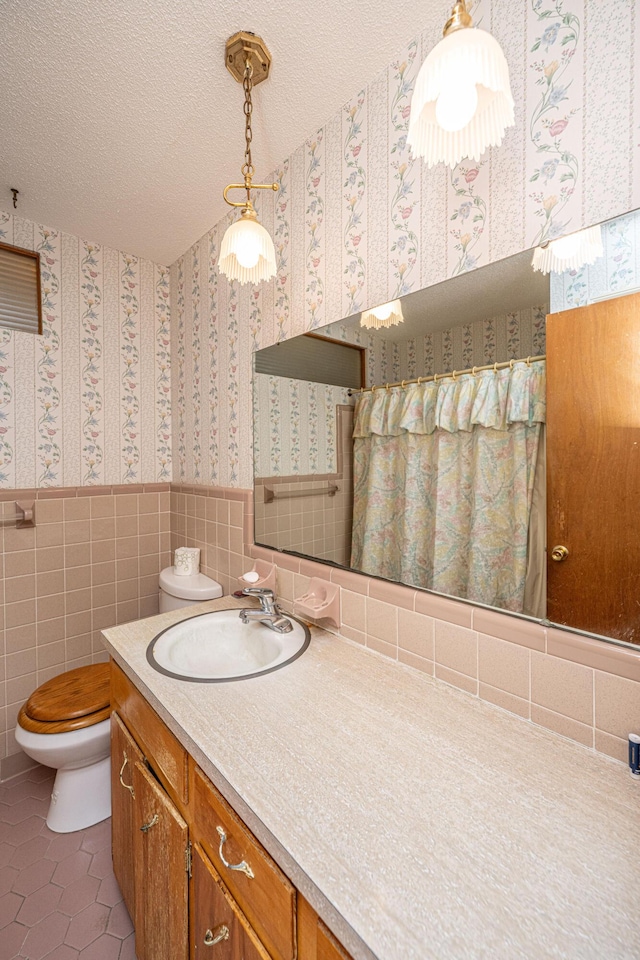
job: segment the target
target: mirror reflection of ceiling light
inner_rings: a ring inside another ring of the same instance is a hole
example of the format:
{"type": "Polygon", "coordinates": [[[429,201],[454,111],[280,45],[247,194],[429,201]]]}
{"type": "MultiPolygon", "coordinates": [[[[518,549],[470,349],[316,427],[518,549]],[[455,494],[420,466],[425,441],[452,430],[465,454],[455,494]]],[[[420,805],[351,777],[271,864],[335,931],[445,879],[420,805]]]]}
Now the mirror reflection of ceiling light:
{"type": "Polygon", "coordinates": [[[373,329],[386,328],[402,323],[404,319],[400,300],[395,300],[363,312],[360,319],[360,323],[362,327],[373,329]]]}
{"type": "Polygon", "coordinates": [[[458,0],[453,7],[451,16],[444,27],[443,38],[426,57],[417,77],[412,99],[408,135],[408,142],[415,156],[422,156],[430,167],[443,162],[453,167],[464,158],[478,160],[487,147],[500,145],[506,128],[514,124],[514,103],[510,87],[508,64],[499,43],[488,32],[474,27],[464,0],[458,0]]]}
{"type": "Polygon", "coordinates": [[[228,227],[223,237],[218,265],[220,270],[229,280],[255,284],[273,277],[276,272],[276,260],[273,240],[268,232],[259,222],[251,200],[251,190],[260,189],[278,190],[278,184],[252,184],[254,170],[251,153],[252,131],[251,123],[253,86],[267,78],[271,61],[270,54],[261,38],[249,33],[240,32],[227,40],[224,63],[238,82],[242,82],[245,95],[244,105],[245,125],[245,161],[242,167],[243,183],[229,184],[222,193],[229,206],[243,208],[240,218],[228,227]],[[227,195],[230,189],[246,189],[246,198],[243,202],[230,201],[227,195]]]}
{"type": "Polygon", "coordinates": [[[604,254],[601,226],[597,225],[567,236],[551,241],[544,246],[538,246],[534,251],[532,261],[533,269],[544,274],[555,273],[562,273],[568,270],[579,270],[583,267],[592,264],[604,254]]]}

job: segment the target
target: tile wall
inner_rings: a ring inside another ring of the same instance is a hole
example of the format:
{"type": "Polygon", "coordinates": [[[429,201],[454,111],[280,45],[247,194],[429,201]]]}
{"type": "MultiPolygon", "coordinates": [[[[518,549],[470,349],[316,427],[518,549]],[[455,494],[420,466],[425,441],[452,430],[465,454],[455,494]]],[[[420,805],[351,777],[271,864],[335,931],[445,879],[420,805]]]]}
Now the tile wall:
{"type": "Polygon", "coordinates": [[[201,551],[201,572],[218,581],[222,585],[225,595],[238,589],[237,578],[252,567],[254,562],[245,545],[253,542],[253,492],[239,488],[194,486],[183,484],[171,484],[171,551],[180,546],[198,547],[201,551]]]}
{"type": "MultiPolygon", "coordinates": [[[[320,624],[342,637],[420,671],[620,761],[626,761],[626,738],[631,731],[640,732],[640,651],[602,642],[420,591],[258,547],[253,544],[253,492],[237,488],[160,484],[151,486],[102,488],[41,491],[36,502],[36,529],[0,528],[2,563],[0,583],[3,604],[0,673],[0,780],[11,776],[30,764],[14,743],[13,731],[19,706],[39,684],[66,669],[105,659],[99,631],[107,626],[153,615],[158,611],[158,572],[171,563],[171,551],[182,544],[201,548],[201,570],[221,583],[226,594],[238,588],[237,578],[258,560],[277,563],[277,591],[283,608],[291,613],[294,598],[305,593],[312,575],[331,580],[341,588],[340,628],[320,624]]],[[[14,512],[14,498],[27,499],[36,491],[12,491],[11,499],[0,501],[4,517],[14,512]]]]}
{"type": "Polygon", "coordinates": [[[1,568],[0,590],[2,639],[0,665],[0,780],[17,773],[28,761],[16,745],[13,732],[19,707],[38,685],[65,670],[106,659],[99,632],[102,628],[155,614],[158,609],[158,573],[170,561],[169,484],[128,486],[1,491],[0,507],[5,518],[15,513],[14,499],[35,500],[35,527],[18,529],[11,525],[0,528],[1,568]]]}
{"type": "Polygon", "coordinates": [[[173,486],[172,491],[172,546],[185,545],[201,547],[205,572],[221,582],[226,592],[238,588],[234,579],[257,559],[277,564],[277,591],[282,607],[291,613],[294,598],[305,593],[311,576],[319,576],[341,586],[341,620],[339,630],[322,623],[328,630],[439,680],[620,761],[627,762],[627,734],[640,731],[640,651],[611,644],[428,593],[263,549],[252,544],[252,491],[237,488],[173,486]]]}

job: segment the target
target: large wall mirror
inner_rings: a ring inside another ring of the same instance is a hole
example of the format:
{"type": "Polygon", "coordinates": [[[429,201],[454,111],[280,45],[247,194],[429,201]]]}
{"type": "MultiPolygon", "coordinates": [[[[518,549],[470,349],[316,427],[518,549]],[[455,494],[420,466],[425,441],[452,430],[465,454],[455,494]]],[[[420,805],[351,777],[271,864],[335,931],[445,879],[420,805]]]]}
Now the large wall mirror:
{"type": "Polygon", "coordinates": [[[255,539],[257,544],[621,642],[640,644],[640,210],[604,223],[595,231],[602,241],[590,264],[550,275],[533,270],[531,250],[402,297],[396,306],[392,326],[362,326],[379,320],[357,315],[256,353],[254,382],[255,539]]]}

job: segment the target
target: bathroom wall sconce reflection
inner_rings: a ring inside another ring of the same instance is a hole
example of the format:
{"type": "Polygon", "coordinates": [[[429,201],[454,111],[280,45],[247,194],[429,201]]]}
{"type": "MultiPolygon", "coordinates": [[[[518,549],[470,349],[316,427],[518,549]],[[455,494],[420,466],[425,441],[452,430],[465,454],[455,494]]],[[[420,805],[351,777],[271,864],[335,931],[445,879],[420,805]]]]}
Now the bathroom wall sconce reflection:
{"type": "Polygon", "coordinates": [[[506,128],[514,124],[514,103],[510,87],[508,63],[499,44],[491,34],[474,26],[464,0],[457,0],[443,31],[443,38],[429,53],[418,74],[412,99],[408,135],[408,142],[415,156],[422,156],[430,167],[442,161],[453,167],[464,158],[478,160],[487,148],[501,144],[506,128]]]}
{"type": "Polygon", "coordinates": [[[388,328],[402,323],[404,319],[400,300],[397,299],[363,312],[360,319],[360,325],[366,328],[373,329],[388,328]]]}
{"type": "Polygon", "coordinates": [[[569,270],[579,270],[586,266],[594,263],[603,256],[604,251],[601,225],[597,225],[557,239],[536,248],[533,253],[532,264],[533,269],[544,274],[555,273],[562,273],[569,270]]]}
{"type": "Polygon", "coordinates": [[[243,109],[245,117],[245,161],[241,169],[244,182],[228,184],[223,191],[224,200],[231,206],[243,209],[240,218],[228,227],[222,240],[219,262],[219,269],[229,280],[255,284],[272,278],[276,272],[275,248],[270,233],[259,223],[251,197],[251,190],[262,189],[277,191],[279,184],[253,184],[252,179],[254,172],[251,153],[252,133],[252,89],[254,84],[267,78],[271,61],[270,54],[261,38],[249,33],[240,32],[227,41],[225,53],[225,64],[237,81],[242,82],[245,96],[243,109]],[[240,202],[228,200],[228,192],[233,189],[246,190],[246,199],[240,202]]]}

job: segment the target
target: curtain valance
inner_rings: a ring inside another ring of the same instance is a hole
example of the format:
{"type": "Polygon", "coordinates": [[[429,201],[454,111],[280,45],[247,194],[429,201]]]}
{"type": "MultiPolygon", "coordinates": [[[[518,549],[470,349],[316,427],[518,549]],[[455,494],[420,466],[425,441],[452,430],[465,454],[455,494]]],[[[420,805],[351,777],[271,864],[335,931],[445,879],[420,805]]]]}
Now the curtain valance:
{"type": "Polygon", "coordinates": [[[545,376],[545,360],[530,363],[519,362],[510,367],[462,375],[454,380],[450,378],[411,385],[405,388],[378,389],[356,396],[353,438],[362,438],[372,436],[398,436],[404,433],[431,434],[438,428],[449,432],[472,431],[474,424],[503,431],[511,423],[544,423],[546,407],[545,376]]]}

